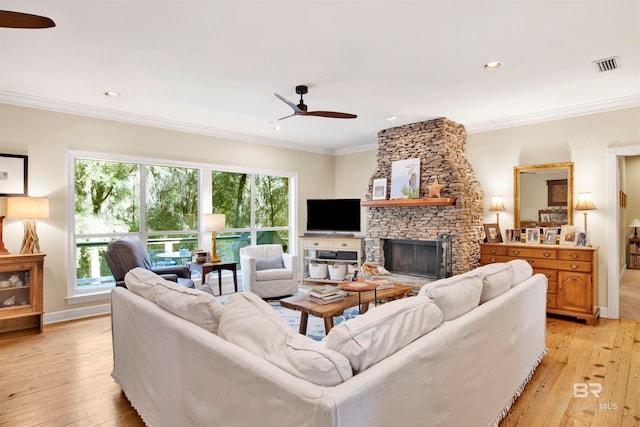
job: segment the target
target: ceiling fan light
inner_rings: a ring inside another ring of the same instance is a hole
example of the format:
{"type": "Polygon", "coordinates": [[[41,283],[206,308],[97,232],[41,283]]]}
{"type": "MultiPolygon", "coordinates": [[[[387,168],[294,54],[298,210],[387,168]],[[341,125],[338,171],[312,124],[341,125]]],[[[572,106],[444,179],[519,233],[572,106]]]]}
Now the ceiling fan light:
{"type": "Polygon", "coordinates": [[[397,119],[397,116],[393,115],[389,115],[391,116],[386,116],[385,119],[387,121],[393,121],[397,119]]]}
{"type": "Polygon", "coordinates": [[[104,94],[105,96],[110,97],[119,97],[120,95],[120,93],[113,91],[105,91],[104,94]]]}

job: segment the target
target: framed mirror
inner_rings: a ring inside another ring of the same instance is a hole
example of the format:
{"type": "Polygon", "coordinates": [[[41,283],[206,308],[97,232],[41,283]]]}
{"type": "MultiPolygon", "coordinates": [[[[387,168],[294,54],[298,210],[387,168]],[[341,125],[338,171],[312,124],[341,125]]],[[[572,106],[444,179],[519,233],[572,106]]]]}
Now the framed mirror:
{"type": "Polygon", "coordinates": [[[574,178],[574,166],[572,162],[563,163],[545,164],[514,167],[514,229],[518,230],[522,228],[559,227],[563,225],[573,225],[574,208],[573,204],[574,178]]]}

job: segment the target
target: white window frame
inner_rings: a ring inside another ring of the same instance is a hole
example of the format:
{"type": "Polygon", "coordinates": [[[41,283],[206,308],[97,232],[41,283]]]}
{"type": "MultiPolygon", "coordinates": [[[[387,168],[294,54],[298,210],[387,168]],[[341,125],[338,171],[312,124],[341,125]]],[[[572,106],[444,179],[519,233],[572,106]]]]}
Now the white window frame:
{"type": "MultiPolygon", "coordinates": [[[[249,168],[233,167],[226,165],[209,164],[171,160],[160,158],[154,158],[106,153],[70,150],[67,157],[68,171],[67,194],[67,237],[67,292],[66,301],[70,304],[75,304],[96,301],[103,301],[109,297],[112,287],[106,287],[95,290],[83,291],[76,288],[76,242],[77,236],[75,232],[75,159],[80,158],[102,161],[125,162],[149,166],[185,167],[199,170],[199,197],[198,206],[199,215],[197,235],[200,248],[204,241],[210,240],[210,233],[205,232],[202,228],[204,215],[211,212],[210,199],[211,189],[211,173],[216,171],[285,177],[289,179],[289,227],[280,227],[260,228],[260,230],[289,230],[289,253],[297,254],[297,200],[298,196],[297,185],[298,177],[296,172],[249,168]]],[[[253,225],[255,215],[254,196],[255,179],[251,180],[251,216],[253,225]]],[[[256,228],[252,226],[250,230],[244,229],[231,229],[227,231],[251,231],[251,243],[255,245],[256,233],[256,228]]],[[[90,237],[109,237],[119,233],[113,233],[105,235],[90,235],[90,237]]],[[[140,203],[145,204],[146,193],[142,191],[140,203]]],[[[163,234],[182,234],[192,232],[188,230],[183,232],[166,232],[163,234]]],[[[145,218],[141,218],[140,226],[144,231],[145,218]]],[[[122,233],[122,235],[138,235],[141,233],[122,233]]]]}

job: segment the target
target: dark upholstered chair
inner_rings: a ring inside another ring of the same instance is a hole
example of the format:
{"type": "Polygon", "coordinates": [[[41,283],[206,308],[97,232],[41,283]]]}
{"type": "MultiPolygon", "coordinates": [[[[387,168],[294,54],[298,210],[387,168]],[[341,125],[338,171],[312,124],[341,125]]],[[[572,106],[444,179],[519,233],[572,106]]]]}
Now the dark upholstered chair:
{"type": "Polygon", "coordinates": [[[194,288],[194,283],[190,277],[190,270],[188,266],[173,266],[152,268],[150,260],[142,241],[136,236],[126,237],[113,241],[108,244],[108,251],[103,254],[116,282],[116,285],[126,287],[124,281],[124,277],[127,272],[137,267],[141,267],[150,270],[164,278],[178,283],[183,286],[190,288],[194,288]]]}

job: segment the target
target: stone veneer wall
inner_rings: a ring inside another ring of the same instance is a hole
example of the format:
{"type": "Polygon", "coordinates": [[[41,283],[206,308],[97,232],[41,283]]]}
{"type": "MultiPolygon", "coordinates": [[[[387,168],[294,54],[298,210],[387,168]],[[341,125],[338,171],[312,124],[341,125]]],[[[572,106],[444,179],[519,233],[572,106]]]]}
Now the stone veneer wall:
{"type": "Polygon", "coordinates": [[[480,257],[479,243],[483,238],[483,194],[472,168],[466,157],[466,131],[464,126],[444,118],[387,129],[378,133],[377,168],[370,180],[367,200],[371,199],[373,179],[386,177],[390,188],[392,161],[420,158],[420,197],[428,197],[429,193],[427,186],[433,183],[435,178],[445,186],[441,191],[441,197],[453,197],[457,199],[455,205],[441,206],[393,207],[366,207],[367,230],[365,238],[366,259],[380,265],[384,265],[383,239],[436,240],[438,232],[452,234],[453,244],[453,273],[458,274],[477,267],[480,257]]]}

